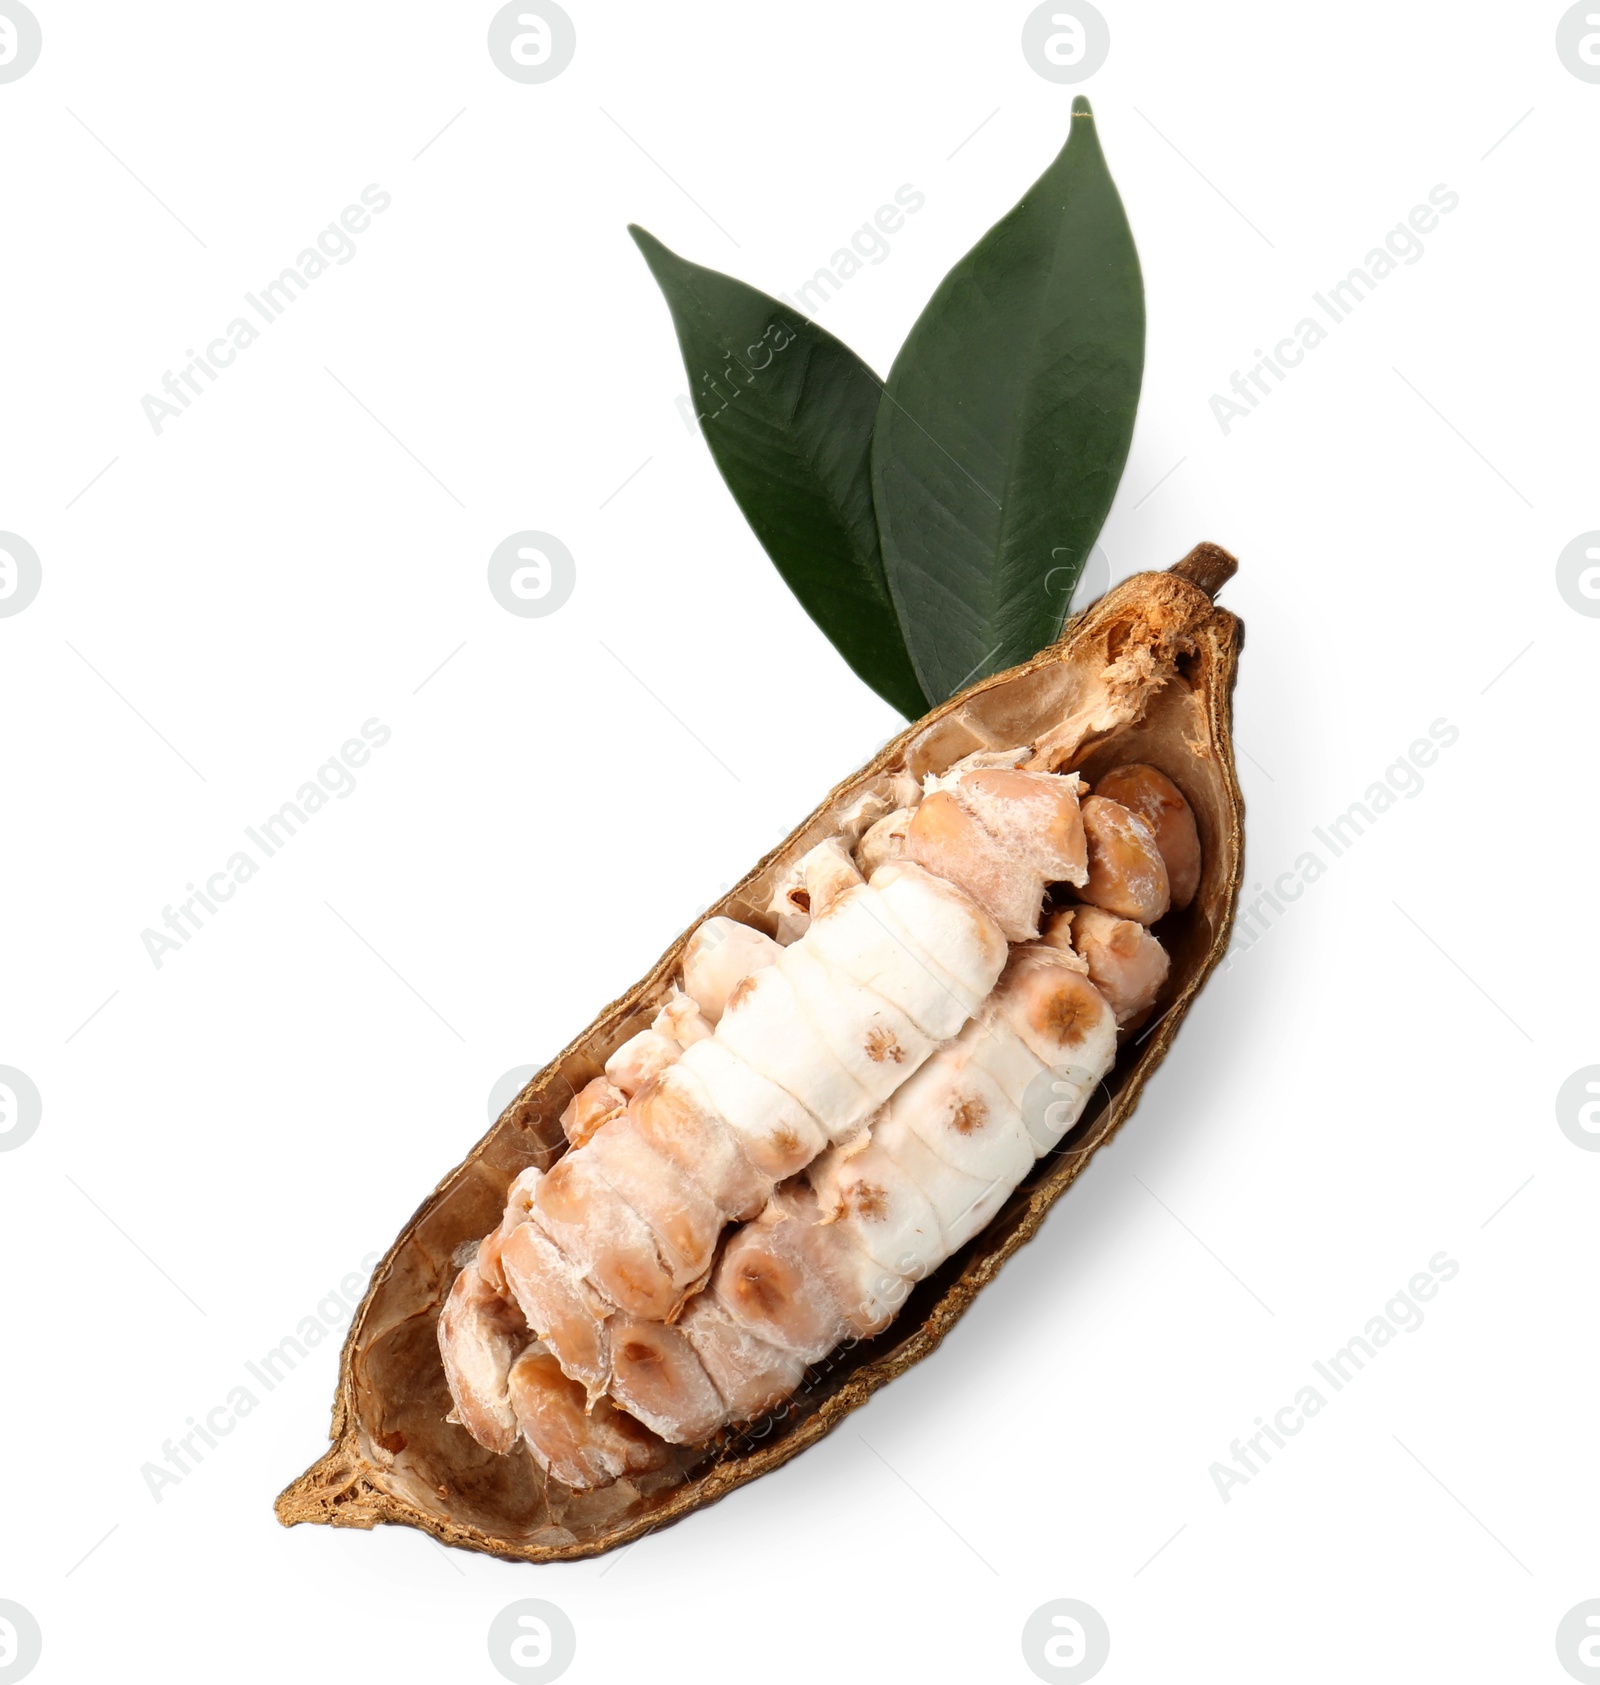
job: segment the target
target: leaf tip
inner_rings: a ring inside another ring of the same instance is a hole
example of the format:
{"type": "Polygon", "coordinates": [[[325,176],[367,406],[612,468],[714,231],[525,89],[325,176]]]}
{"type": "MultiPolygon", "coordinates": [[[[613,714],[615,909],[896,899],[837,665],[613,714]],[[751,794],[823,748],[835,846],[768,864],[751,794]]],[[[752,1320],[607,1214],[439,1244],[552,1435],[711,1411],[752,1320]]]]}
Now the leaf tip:
{"type": "Polygon", "coordinates": [[[663,290],[667,290],[668,278],[687,266],[681,258],[649,231],[637,223],[628,223],[627,229],[652,275],[663,290]]]}
{"type": "Polygon", "coordinates": [[[1073,117],[1084,117],[1093,118],[1093,112],[1090,102],[1086,96],[1080,94],[1074,97],[1071,108],[1073,117]]]}

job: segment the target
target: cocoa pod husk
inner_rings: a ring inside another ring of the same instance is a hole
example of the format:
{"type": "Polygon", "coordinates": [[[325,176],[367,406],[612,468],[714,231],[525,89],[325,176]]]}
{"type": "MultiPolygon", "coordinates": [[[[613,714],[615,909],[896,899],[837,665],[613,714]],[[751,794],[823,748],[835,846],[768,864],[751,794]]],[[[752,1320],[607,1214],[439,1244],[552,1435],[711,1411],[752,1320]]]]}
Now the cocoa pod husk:
{"type": "Polygon", "coordinates": [[[436,1319],[467,1246],[498,1222],[510,1182],[528,1164],[551,1165],[565,1149],[559,1114],[615,1048],[650,1021],[674,979],[689,932],[526,1086],[472,1151],[424,1201],[376,1269],[343,1346],[329,1450],[277,1498],[279,1520],[368,1528],[384,1522],[416,1526],[442,1542],[521,1561],[552,1562],[595,1556],[677,1521],[793,1458],[936,1347],[1134,1108],[1143,1086],[1166,1054],[1196,994],[1227,948],[1243,867],[1243,809],[1231,743],[1231,700],[1243,625],[1211,599],[1238,565],[1225,550],[1203,543],[1167,572],[1136,574],[1068,622],[1060,639],[1023,665],[981,680],[902,732],[867,766],[835,788],[810,817],[709,912],[765,926],[772,887],[787,867],[837,828],[837,820],[865,791],[899,771],[941,772],[974,749],[1036,744],[1034,764],[1095,777],[1126,761],[1151,762],[1175,780],[1194,808],[1205,856],[1194,902],[1159,927],[1172,961],[1162,1017],[1123,1050],[1095,1100],[1058,1149],[1038,1162],[986,1228],[915,1289],[885,1333],[837,1352],[810,1371],[798,1392],[771,1416],[692,1447],[673,1447],[665,1468],[586,1493],[548,1481],[528,1454],[493,1455],[445,1418],[451,1406],[436,1342],[436,1319]],[[1125,704],[1164,662],[1176,668],[1131,721],[1106,729],[1095,723],[1109,702],[1125,704]]]}

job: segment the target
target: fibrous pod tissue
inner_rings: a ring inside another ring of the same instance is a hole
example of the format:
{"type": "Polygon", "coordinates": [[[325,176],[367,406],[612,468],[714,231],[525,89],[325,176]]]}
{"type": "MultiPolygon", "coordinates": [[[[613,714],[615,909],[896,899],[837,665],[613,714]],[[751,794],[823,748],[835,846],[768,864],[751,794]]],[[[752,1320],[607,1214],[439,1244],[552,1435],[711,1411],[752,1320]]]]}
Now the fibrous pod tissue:
{"type": "Polygon", "coordinates": [[[1231,755],[1230,699],[1242,627],[1211,600],[1236,564],[1205,544],[1168,572],[1136,575],[1068,624],[1061,639],[1022,666],[981,681],[914,724],[852,778],[538,1076],[419,1210],[377,1269],[344,1348],[330,1450],[278,1499],[284,1523],[413,1524],[446,1542],[536,1562],[594,1555],[677,1519],[794,1456],[935,1346],[1123,1120],[1226,944],[1242,863],[1242,807],[1231,755]]]}

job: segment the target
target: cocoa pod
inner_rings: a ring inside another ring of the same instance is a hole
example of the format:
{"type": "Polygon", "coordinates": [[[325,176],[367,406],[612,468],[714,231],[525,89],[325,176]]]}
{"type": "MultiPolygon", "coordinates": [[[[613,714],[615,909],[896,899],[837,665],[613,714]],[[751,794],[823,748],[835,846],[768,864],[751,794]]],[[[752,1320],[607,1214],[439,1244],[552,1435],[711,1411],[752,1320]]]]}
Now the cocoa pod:
{"type": "Polygon", "coordinates": [[[831,1353],[771,1415],[696,1446],[669,1446],[659,1465],[587,1492],[546,1479],[530,1455],[494,1455],[445,1418],[452,1407],[434,1331],[466,1249],[498,1223],[511,1181],[530,1164],[548,1168],[568,1147],[560,1117],[623,1043],[648,1026],[671,992],[690,933],[525,1086],[481,1141],[422,1204],[377,1268],[343,1346],[329,1450],[277,1498],[279,1520],[369,1528],[382,1522],[416,1526],[442,1542],[529,1562],[563,1561],[597,1555],[678,1520],[794,1457],[935,1347],[1132,1111],[1142,1087],[1166,1053],[1201,985],[1226,951],[1242,872],[1243,810],[1231,749],[1231,695],[1242,638],[1242,623],[1211,600],[1237,566],[1227,551],[1203,543],[1167,572],[1134,575],[1069,622],[1058,641],[1021,666],[980,681],[902,732],[869,765],[836,787],[813,814],[709,912],[771,930],[773,891],[804,853],[833,834],[867,794],[887,793],[895,774],[937,775],[973,751],[1033,745],[1029,766],[1096,777],[1129,761],[1165,772],[1189,800],[1199,832],[1204,866],[1194,899],[1159,926],[1172,963],[1155,1027],[1123,1046],[1109,1078],[1060,1147],[1037,1163],[985,1227],[913,1291],[885,1331],[831,1353]]]}

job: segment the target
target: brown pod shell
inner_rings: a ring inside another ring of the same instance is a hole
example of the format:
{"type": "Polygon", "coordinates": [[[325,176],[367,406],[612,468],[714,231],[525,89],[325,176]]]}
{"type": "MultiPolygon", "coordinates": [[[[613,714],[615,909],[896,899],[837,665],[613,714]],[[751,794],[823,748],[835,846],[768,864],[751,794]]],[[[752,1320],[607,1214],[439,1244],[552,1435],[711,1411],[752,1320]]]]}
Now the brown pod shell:
{"type": "Polygon", "coordinates": [[[773,890],[807,851],[838,831],[842,817],[867,794],[889,795],[895,774],[941,774],[973,751],[1034,745],[1028,768],[1078,772],[1091,782],[1121,763],[1147,762],[1174,780],[1193,808],[1203,849],[1203,877],[1192,904],[1164,919],[1159,932],[1173,963],[1162,997],[1169,1006],[1147,1038],[1125,1045],[1100,1094],[1062,1145],[1037,1163],[985,1228],[915,1288],[886,1331],[830,1354],[768,1417],[697,1446],[669,1446],[661,1466],[586,1492],[547,1479],[523,1448],[503,1457],[485,1450],[447,1417],[452,1409],[434,1329],[464,1252],[498,1223],[511,1181],[530,1164],[548,1169],[567,1148],[560,1115],[621,1044],[648,1026],[674,984],[689,932],[525,1087],[478,1144],[421,1205],[377,1268],[343,1346],[329,1450],[276,1500],[279,1520],[369,1528],[380,1523],[412,1524],[445,1543],[532,1562],[595,1556],[678,1520],[794,1457],[936,1346],[1130,1113],[1202,984],[1226,951],[1242,872],[1243,810],[1233,759],[1230,704],[1243,626],[1211,599],[1237,566],[1227,551],[1203,543],[1167,572],[1134,575],[1069,622],[1059,640],[1019,667],[983,679],[913,724],[846,782],[706,915],[724,914],[771,932],[773,890]]]}

